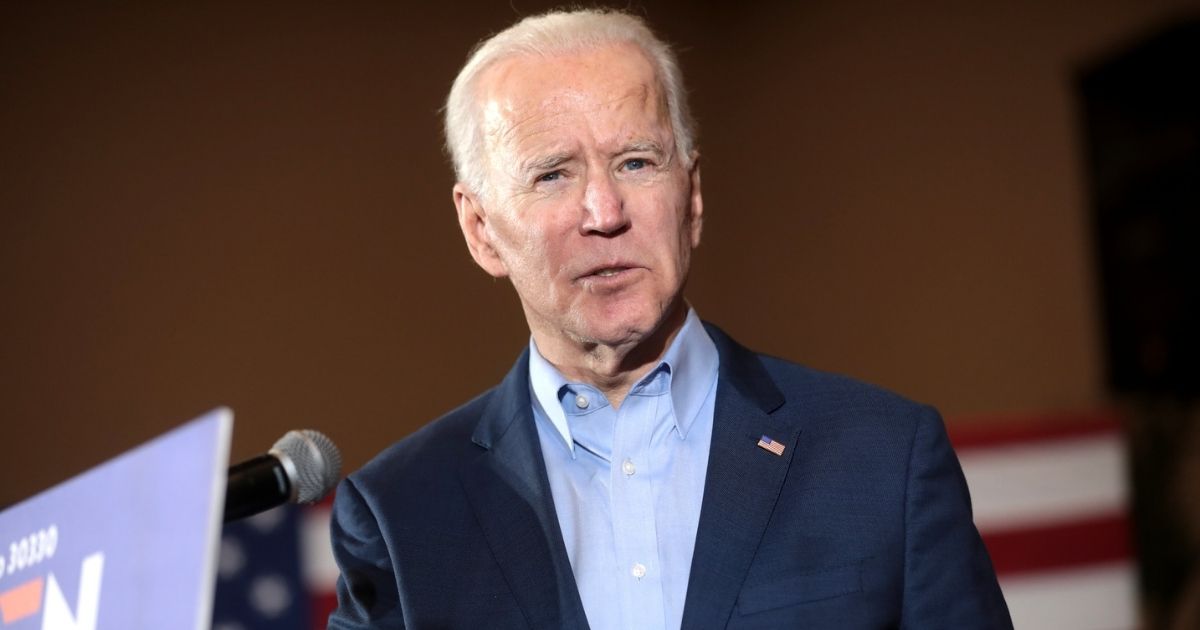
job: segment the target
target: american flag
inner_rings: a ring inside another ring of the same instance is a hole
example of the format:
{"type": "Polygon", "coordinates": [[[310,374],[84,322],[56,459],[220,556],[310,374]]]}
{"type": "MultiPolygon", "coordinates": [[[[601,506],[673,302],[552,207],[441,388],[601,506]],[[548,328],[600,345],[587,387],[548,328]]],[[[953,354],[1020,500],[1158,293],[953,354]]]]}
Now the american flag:
{"type": "Polygon", "coordinates": [[[971,491],[975,522],[991,554],[1015,627],[1029,630],[1070,628],[1075,630],[1137,628],[1137,566],[1132,552],[1126,440],[1115,415],[1104,413],[1084,414],[1048,414],[983,422],[951,423],[951,435],[971,491]]]}
{"type": "Polygon", "coordinates": [[[310,506],[284,506],[225,526],[222,533],[213,619],[213,630],[270,630],[325,629],[329,614],[336,604],[335,586],[338,573],[329,542],[330,502],[310,506]]]}
{"type": "Polygon", "coordinates": [[[770,437],[763,435],[756,445],[768,451],[777,456],[782,456],[785,449],[784,445],[778,442],[773,441],[770,437]]]}

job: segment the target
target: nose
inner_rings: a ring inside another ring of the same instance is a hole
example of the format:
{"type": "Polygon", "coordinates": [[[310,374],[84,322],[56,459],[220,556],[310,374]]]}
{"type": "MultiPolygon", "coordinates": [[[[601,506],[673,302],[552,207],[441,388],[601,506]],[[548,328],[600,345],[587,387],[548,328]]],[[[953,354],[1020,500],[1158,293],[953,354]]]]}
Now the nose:
{"type": "Polygon", "coordinates": [[[629,222],[624,206],[622,194],[608,172],[590,177],[584,194],[583,205],[584,214],[580,229],[585,234],[616,235],[627,229],[629,222]]]}

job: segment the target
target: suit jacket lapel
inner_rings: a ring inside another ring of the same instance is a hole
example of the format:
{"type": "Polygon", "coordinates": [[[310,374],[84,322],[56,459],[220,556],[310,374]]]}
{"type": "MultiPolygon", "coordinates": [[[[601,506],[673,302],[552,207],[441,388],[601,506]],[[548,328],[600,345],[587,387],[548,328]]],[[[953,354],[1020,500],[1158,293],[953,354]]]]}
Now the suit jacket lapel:
{"type": "Polygon", "coordinates": [[[484,452],[461,470],[461,479],[469,501],[504,577],[532,628],[587,628],[587,622],[560,531],[532,413],[528,379],[528,355],[526,351],[494,394],[472,439],[484,452]]]}
{"type": "Polygon", "coordinates": [[[708,469],[682,624],[684,629],[725,627],[773,510],[796,447],[800,426],[771,417],[771,413],[783,405],[784,399],[757,356],[734,342],[718,329],[708,325],[709,334],[717,345],[721,361],[708,469]],[[755,445],[763,435],[786,446],[784,453],[779,457],[755,445]]]}

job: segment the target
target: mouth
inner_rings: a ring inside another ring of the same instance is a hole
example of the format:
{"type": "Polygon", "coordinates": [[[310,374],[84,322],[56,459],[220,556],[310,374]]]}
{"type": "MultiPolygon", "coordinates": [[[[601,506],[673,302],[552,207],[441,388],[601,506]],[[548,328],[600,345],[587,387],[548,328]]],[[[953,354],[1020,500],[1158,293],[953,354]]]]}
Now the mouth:
{"type": "Polygon", "coordinates": [[[629,269],[628,267],[608,267],[596,270],[588,274],[588,276],[594,276],[604,278],[613,277],[629,269]]]}
{"type": "Polygon", "coordinates": [[[602,265],[591,268],[577,278],[578,280],[591,283],[604,282],[614,282],[631,275],[638,267],[635,265],[623,262],[616,262],[614,263],[606,263],[602,265]]]}

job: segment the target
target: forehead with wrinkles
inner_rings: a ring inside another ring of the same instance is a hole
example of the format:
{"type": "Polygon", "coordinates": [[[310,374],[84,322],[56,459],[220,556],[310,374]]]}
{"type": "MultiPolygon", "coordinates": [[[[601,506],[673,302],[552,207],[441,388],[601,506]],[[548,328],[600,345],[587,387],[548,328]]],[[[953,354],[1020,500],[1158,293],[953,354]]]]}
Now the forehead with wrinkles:
{"type": "MultiPolygon", "coordinates": [[[[486,71],[480,82],[483,130],[488,153],[537,150],[530,146],[552,141],[552,132],[561,127],[583,121],[598,138],[621,142],[640,134],[669,135],[669,120],[664,97],[653,67],[638,47],[630,45],[618,45],[549,57],[521,56],[502,60],[486,71]],[[594,127],[607,121],[619,121],[630,128],[607,129],[594,127]],[[599,115],[611,112],[622,114],[612,118],[599,115]],[[648,126],[658,129],[633,128],[648,126]]],[[[673,145],[670,137],[642,138],[657,141],[667,146],[673,145]]]]}

